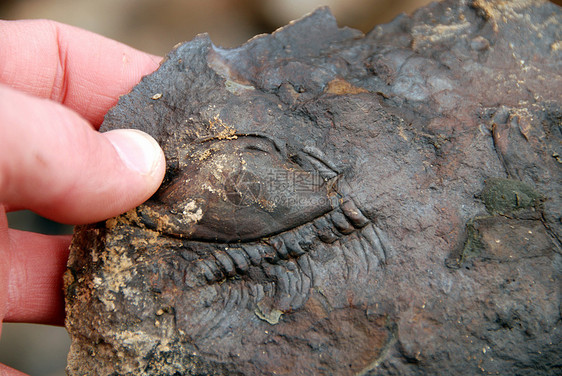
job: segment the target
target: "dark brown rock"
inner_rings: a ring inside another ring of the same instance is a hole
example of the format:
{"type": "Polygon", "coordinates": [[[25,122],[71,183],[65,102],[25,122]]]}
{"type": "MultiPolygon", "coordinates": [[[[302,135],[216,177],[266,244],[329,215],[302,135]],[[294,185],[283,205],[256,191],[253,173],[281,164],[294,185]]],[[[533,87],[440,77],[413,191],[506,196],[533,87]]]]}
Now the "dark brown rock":
{"type": "Polygon", "coordinates": [[[68,368],[69,375],[355,375],[488,374],[544,375],[562,372],[561,317],[561,118],[561,11],[556,5],[538,1],[472,1],[439,2],[365,34],[338,26],[327,10],[321,10],[270,35],[256,37],[238,49],[226,50],[214,46],[204,35],[173,50],[157,72],[146,77],[107,114],[102,130],[137,128],[152,134],[163,146],[168,160],[167,176],[160,190],[142,206],[114,219],[76,229],[66,276],[67,327],[73,339],[68,368]]]}

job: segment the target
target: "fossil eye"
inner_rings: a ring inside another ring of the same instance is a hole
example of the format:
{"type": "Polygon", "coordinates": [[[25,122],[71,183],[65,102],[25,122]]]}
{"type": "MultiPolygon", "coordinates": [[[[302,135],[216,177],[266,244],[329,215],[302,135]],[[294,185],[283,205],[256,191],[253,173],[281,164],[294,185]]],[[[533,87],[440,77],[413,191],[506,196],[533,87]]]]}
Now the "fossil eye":
{"type": "Polygon", "coordinates": [[[287,157],[285,152],[269,138],[261,136],[239,136],[235,139],[206,141],[198,144],[185,161],[185,167],[180,175],[155,198],[161,203],[156,210],[159,217],[161,231],[169,234],[187,237],[194,240],[217,242],[241,242],[254,240],[279,233],[311,221],[333,209],[337,198],[332,185],[316,171],[307,170],[287,157]]]}

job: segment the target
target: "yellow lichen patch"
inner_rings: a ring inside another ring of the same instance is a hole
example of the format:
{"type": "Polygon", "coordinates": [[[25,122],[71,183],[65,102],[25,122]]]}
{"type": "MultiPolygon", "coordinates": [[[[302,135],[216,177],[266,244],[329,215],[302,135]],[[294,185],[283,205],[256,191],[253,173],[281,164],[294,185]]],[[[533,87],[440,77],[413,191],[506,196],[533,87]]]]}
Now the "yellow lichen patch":
{"type": "Polygon", "coordinates": [[[106,227],[109,231],[110,230],[114,228],[119,225],[121,221],[119,221],[119,217],[113,217],[115,218],[111,218],[106,221],[106,227]]]}
{"type": "Polygon", "coordinates": [[[275,202],[271,201],[262,198],[258,200],[257,201],[258,205],[263,209],[269,212],[273,212],[274,211],[276,206],[275,202]]]}
{"type": "Polygon", "coordinates": [[[489,3],[485,1],[479,0],[474,0],[472,4],[473,7],[480,10],[484,18],[491,23],[493,31],[497,33],[498,29],[496,18],[494,14],[497,13],[497,10],[493,8],[492,4],[489,3]]]}
{"type": "Polygon", "coordinates": [[[209,149],[207,149],[199,153],[197,153],[196,158],[200,161],[202,161],[206,159],[211,155],[211,150],[209,149]]]}
{"type": "Polygon", "coordinates": [[[195,201],[192,200],[187,202],[184,206],[183,210],[180,214],[184,222],[189,223],[196,223],[201,220],[203,216],[203,212],[201,208],[197,204],[195,201]]]}
{"type": "Polygon", "coordinates": [[[133,263],[131,259],[124,253],[125,249],[121,245],[108,250],[110,255],[105,261],[105,269],[106,271],[105,276],[100,277],[105,281],[106,289],[113,292],[118,292],[125,288],[132,277],[132,269],[133,263]]]}
{"type": "Polygon", "coordinates": [[[441,24],[435,25],[424,25],[416,26],[414,29],[418,35],[413,42],[415,47],[422,44],[421,42],[437,43],[449,39],[456,38],[459,34],[465,32],[463,31],[469,30],[471,26],[469,22],[463,22],[458,24],[446,25],[441,24]]]}
{"type": "Polygon", "coordinates": [[[493,2],[482,0],[474,0],[472,3],[472,7],[480,11],[482,15],[487,21],[491,23],[494,32],[498,32],[498,27],[497,23],[500,21],[507,24],[511,20],[526,16],[525,12],[520,12],[524,9],[534,7],[532,6],[537,5],[541,2],[537,0],[522,0],[500,1],[493,2]]]}
{"type": "Polygon", "coordinates": [[[145,332],[146,331],[132,330],[122,330],[114,332],[114,336],[118,342],[118,343],[122,343],[138,349],[145,347],[151,348],[165,346],[161,337],[156,336],[145,332]]]}
{"type": "Polygon", "coordinates": [[[131,223],[138,223],[139,221],[138,213],[137,213],[136,209],[133,209],[127,212],[123,215],[128,222],[131,223]]]}
{"type": "Polygon", "coordinates": [[[220,154],[213,157],[200,171],[206,176],[213,176],[217,181],[222,182],[224,179],[223,171],[228,171],[228,168],[234,165],[235,157],[222,154],[220,154]]]}
{"type": "Polygon", "coordinates": [[[399,129],[399,133],[398,133],[400,137],[404,139],[405,141],[409,141],[409,139],[405,132],[403,127],[401,126],[399,126],[398,129],[399,129]]]}
{"type": "Polygon", "coordinates": [[[485,1],[479,0],[474,0],[472,5],[473,7],[481,10],[486,19],[490,19],[494,17],[494,11],[493,5],[485,1]]]}
{"type": "Polygon", "coordinates": [[[273,307],[269,307],[261,301],[259,301],[254,311],[255,315],[260,319],[267,322],[272,325],[278,324],[281,316],[284,312],[273,307]]]}
{"type": "Polygon", "coordinates": [[[214,118],[209,121],[209,127],[212,131],[216,132],[215,137],[220,140],[226,139],[228,140],[237,139],[236,133],[236,129],[224,123],[220,118],[218,114],[214,118]]]}
{"type": "Polygon", "coordinates": [[[144,248],[150,245],[158,244],[159,240],[160,232],[145,228],[143,229],[144,237],[138,237],[136,236],[129,240],[132,247],[139,248],[144,248]]]}
{"type": "Polygon", "coordinates": [[[124,225],[128,225],[132,223],[138,223],[139,219],[135,208],[123,214],[113,218],[108,219],[106,222],[106,229],[111,230],[118,226],[124,225]]]}
{"type": "MultiPolygon", "coordinates": [[[[144,206],[142,209],[145,215],[156,220],[156,234],[166,232],[166,229],[172,228],[174,224],[169,215],[163,215],[149,206],[144,206]]],[[[144,242],[144,238],[142,241],[144,242]]]]}
{"type": "Polygon", "coordinates": [[[201,185],[201,188],[222,198],[222,200],[226,201],[227,200],[226,193],[224,190],[225,189],[216,188],[206,182],[201,185]]]}
{"type": "Polygon", "coordinates": [[[225,81],[225,86],[228,91],[234,94],[238,95],[248,91],[252,91],[256,89],[251,85],[245,85],[235,81],[229,79],[225,81]]]}
{"type": "Polygon", "coordinates": [[[351,94],[357,94],[369,92],[363,88],[357,87],[345,80],[340,78],[335,78],[327,84],[324,90],[325,93],[340,95],[351,94]]]}

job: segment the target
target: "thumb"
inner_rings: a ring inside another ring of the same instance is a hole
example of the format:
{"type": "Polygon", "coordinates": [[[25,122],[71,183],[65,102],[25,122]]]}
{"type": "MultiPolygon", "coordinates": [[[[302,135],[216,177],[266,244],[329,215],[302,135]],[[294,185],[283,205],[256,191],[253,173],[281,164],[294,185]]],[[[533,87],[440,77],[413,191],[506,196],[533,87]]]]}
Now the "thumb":
{"type": "Polygon", "coordinates": [[[12,209],[27,208],[56,221],[76,224],[99,221],[124,212],[142,203],[153,194],[161,183],[165,172],[164,154],[154,139],[145,133],[135,130],[117,130],[100,134],[84,119],[70,109],[51,101],[30,96],[4,86],[0,86],[0,202],[12,209]]]}

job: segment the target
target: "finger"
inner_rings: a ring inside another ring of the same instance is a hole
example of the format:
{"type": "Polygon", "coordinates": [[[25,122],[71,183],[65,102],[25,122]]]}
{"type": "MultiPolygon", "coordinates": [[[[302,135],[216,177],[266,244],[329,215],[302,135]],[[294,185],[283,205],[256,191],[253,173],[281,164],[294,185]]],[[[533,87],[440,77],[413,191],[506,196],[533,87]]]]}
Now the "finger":
{"type": "Polygon", "coordinates": [[[154,193],[162,181],[165,170],[164,154],[154,139],[142,132],[131,130],[120,130],[103,133],[96,132],[88,122],[66,107],[51,101],[30,96],[0,85],[0,138],[2,145],[0,156],[0,202],[12,207],[24,207],[56,221],[76,224],[99,221],[119,214],[142,203],[154,193]]]}
{"type": "Polygon", "coordinates": [[[0,376],[27,376],[27,374],[21,372],[5,365],[0,363],[0,376]]]}
{"type": "Polygon", "coordinates": [[[161,58],[147,54],[106,38],[74,27],[45,20],[27,20],[25,21],[0,21],[0,82],[30,94],[60,102],[73,109],[93,124],[99,127],[107,110],[116,104],[118,97],[126,93],[139,81],[142,76],[150,73],[157,69],[161,58]]]}
{"type": "Polygon", "coordinates": [[[64,300],[62,282],[68,256],[68,252],[71,236],[50,236],[10,229],[9,236],[11,247],[3,252],[8,253],[2,256],[9,260],[8,291],[4,322],[17,322],[38,323],[56,325],[64,325],[64,300]]]}
{"type": "Polygon", "coordinates": [[[0,336],[1,334],[1,323],[7,310],[9,277],[11,267],[9,257],[10,242],[8,225],[4,207],[0,203],[0,336]]]}

